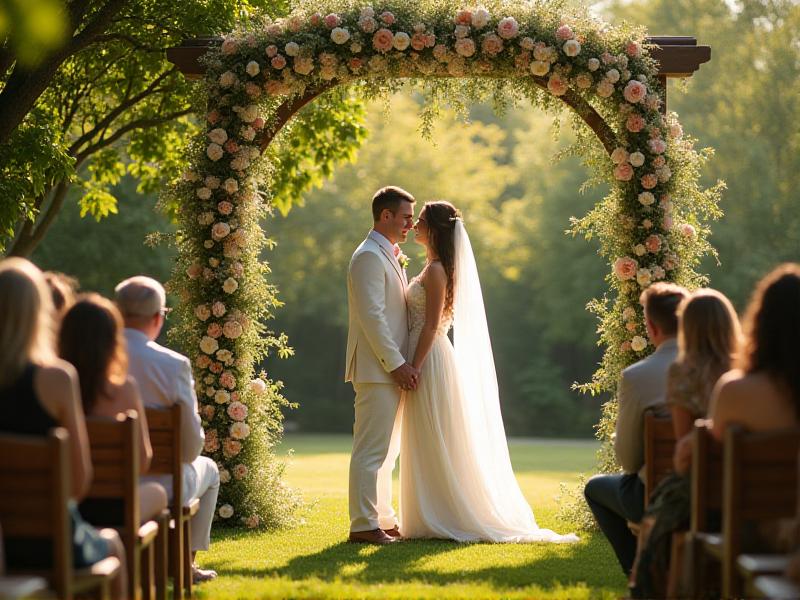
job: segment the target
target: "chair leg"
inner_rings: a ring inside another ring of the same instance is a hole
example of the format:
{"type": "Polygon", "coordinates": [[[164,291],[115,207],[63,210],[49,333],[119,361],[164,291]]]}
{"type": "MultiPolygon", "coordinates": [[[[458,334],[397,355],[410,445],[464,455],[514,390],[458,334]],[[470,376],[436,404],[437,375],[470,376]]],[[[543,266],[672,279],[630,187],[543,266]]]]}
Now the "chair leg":
{"type": "Polygon", "coordinates": [[[186,518],[183,522],[183,526],[184,530],[183,535],[184,548],[183,552],[184,556],[184,564],[183,568],[184,572],[184,590],[187,598],[193,598],[192,565],[191,538],[191,530],[190,519],[186,518]]]}
{"type": "Polygon", "coordinates": [[[169,566],[168,568],[169,554],[168,549],[170,513],[165,509],[158,518],[159,531],[155,541],[155,578],[156,600],[166,600],[167,596],[168,578],[169,566]]]}
{"type": "Polygon", "coordinates": [[[141,592],[143,600],[154,600],[154,581],[155,577],[154,568],[154,559],[156,540],[154,540],[141,550],[141,592]]]}
{"type": "Polygon", "coordinates": [[[183,535],[182,537],[183,530],[180,523],[180,516],[175,520],[174,527],[170,529],[169,551],[170,559],[170,567],[173,584],[173,598],[177,599],[182,596],[183,584],[183,535]]]}
{"type": "Polygon", "coordinates": [[[129,539],[134,535],[126,535],[124,539],[126,540],[125,549],[127,561],[128,577],[128,597],[134,600],[141,600],[141,594],[140,589],[142,570],[141,557],[137,541],[129,539]]]}

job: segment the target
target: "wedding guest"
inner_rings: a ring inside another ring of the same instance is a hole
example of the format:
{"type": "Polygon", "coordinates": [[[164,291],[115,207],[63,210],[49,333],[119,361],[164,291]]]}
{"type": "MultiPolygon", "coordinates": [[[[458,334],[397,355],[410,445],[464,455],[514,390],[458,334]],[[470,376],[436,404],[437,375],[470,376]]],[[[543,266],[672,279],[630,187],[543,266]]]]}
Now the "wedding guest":
{"type": "MultiPolygon", "coordinates": [[[[198,550],[208,550],[210,543],[210,533],[219,490],[220,480],[218,467],[212,459],[200,455],[204,445],[204,433],[202,429],[191,366],[188,358],[155,342],[163,326],[167,312],[165,291],[160,283],[149,277],[137,276],[125,280],[115,287],[117,305],[124,319],[129,359],[129,372],[138,383],[144,405],[149,407],[164,408],[180,403],[182,407],[182,428],[183,495],[187,502],[198,497],[200,506],[191,523],[192,577],[197,583],[216,578],[216,571],[200,569],[194,561],[198,550]]],[[[171,476],[148,476],[148,480],[159,482],[171,495],[172,485],[171,476]]]]}
{"type": "MultiPolygon", "coordinates": [[[[72,500],[69,509],[73,535],[73,560],[75,568],[84,568],[109,556],[116,556],[125,565],[124,548],[118,534],[112,529],[96,530],[85,522],[76,508],[75,500],[83,499],[88,490],[93,476],[84,413],[81,406],[78,377],[72,365],[56,357],[54,348],[52,299],[41,271],[29,261],[19,258],[10,258],[0,262],[0,344],[3,350],[0,354],[0,432],[44,437],[53,427],[62,427],[68,430],[72,500]]],[[[49,550],[40,544],[7,537],[5,541],[7,565],[12,569],[49,568],[49,550]]],[[[127,588],[127,575],[123,567],[114,582],[114,597],[125,597],[127,588]]]]}
{"type": "MultiPolygon", "coordinates": [[[[666,404],[670,407],[675,437],[679,441],[678,448],[690,448],[690,433],[696,418],[706,418],[712,390],[719,377],[729,370],[741,340],[741,331],[738,318],[732,304],[723,294],[711,289],[699,289],[683,300],[678,308],[678,359],[668,368],[666,404]]],[[[641,526],[639,536],[639,552],[636,562],[634,586],[632,592],[634,597],[662,597],[665,591],[673,531],[687,529],[690,513],[690,497],[689,480],[683,468],[660,483],[653,494],[641,526]]]]}
{"type": "Polygon", "coordinates": [[[50,291],[54,310],[54,315],[57,322],[60,322],[64,315],[75,302],[78,283],[76,279],[59,272],[48,271],[43,274],[46,283],[50,291]]]}
{"type": "MultiPolygon", "coordinates": [[[[141,475],[147,473],[152,457],[152,449],[144,410],[136,381],[127,374],[128,362],[122,317],[116,307],[111,301],[96,294],[88,294],[76,302],[63,317],[58,344],[59,356],[73,365],[78,372],[83,410],[86,415],[112,417],[130,410],[137,412],[141,475]]],[[[154,482],[142,482],[139,487],[140,511],[142,522],[146,522],[160,514],[167,505],[167,495],[163,486],[154,482]]],[[[91,520],[93,513],[109,511],[108,507],[98,506],[99,500],[91,500],[80,507],[91,520]]]]}
{"type": "Polygon", "coordinates": [[[666,413],[665,399],[667,372],[677,356],[677,307],[689,293],[683,288],[672,283],[660,282],[649,286],[641,295],[640,301],[644,308],[645,323],[649,339],[655,350],[650,356],[630,366],[622,372],[617,394],[618,412],[614,444],[616,457],[623,473],[595,476],[588,481],[584,491],[587,502],[599,526],[611,544],[625,575],[630,573],[636,553],[636,539],[628,526],[628,521],[637,523],[641,520],[644,508],[644,416],[646,412],[666,413]]]}
{"type": "Polygon", "coordinates": [[[715,389],[711,404],[712,435],[721,441],[728,424],[738,424],[751,431],[765,431],[783,428],[796,424],[800,415],[800,361],[798,357],[797,343],[800,338],[800,264],[785,264],[776,268],[758,283],[744,318],[745,341],[734,370],[723,375],[715,389]]]}

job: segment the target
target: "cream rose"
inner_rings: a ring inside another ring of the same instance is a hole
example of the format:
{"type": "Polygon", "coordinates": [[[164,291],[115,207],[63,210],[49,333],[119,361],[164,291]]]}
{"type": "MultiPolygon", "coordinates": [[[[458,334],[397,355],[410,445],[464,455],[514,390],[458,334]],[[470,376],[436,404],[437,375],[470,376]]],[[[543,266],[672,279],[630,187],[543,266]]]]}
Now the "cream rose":
{"type": "Polygon", "coordinates": [[[647,251],[645,246],[642,244],[636,244],[633,249],[634,253],[635,254],[640,257],[646,254],[647,251]]]}
{"type": "Polygon", "coordinates": [[[223,157],[224,153],[223,149],[220,145],[215,143],[211,143],[207,148],[206,152],[209,159],[216,162],[223,157]]]}
{"type": "Polygon", "coordinates": [[[643,287],[649,286],[652,281],[652,275],[650,270],[646,268],[639,268],[636,274],[636,280],[639,285],[643,287]]]}
{"type": "Polygon", "coordinates": [[[643,192],[638,195],[638,200],[642,205],[647,206],[651,206],[655,201],[654,195],[650,192],[643,192]]]}
{"type": "Polygon", "coordinates": [[[226,338],[232,339],[236,339],[243,334],[243,327],[239,322],[234,320],[230,320],[225,323],[223,327],[223,333],[226,338]]]}
{"type": "Polygon", "coordinates": [[[491,17],[489,12],[483,7],[479,7],[471,14],[471,25],[477,29],[480,29],[486,26],[489,22],[491,17]]]}
{"type": "Polygon", "coordinates": [[[254,61],[249,61],[246,66],[246,73],[252,77],[256,77],[260,72],[260,66],[258,62],[254,61]]]}
{"type": "Polygon", "coordinates": [[[284,46],[284,50],[285,54],[291,57],[296,57],[299,53],[300,49],[299,45],[295,42],[289,42],[284,46]]]}
{"type": "Polygon", "coordinates": [[[218,509],[218,513],[221,518],[226,519],[231,518],[234,513],[233,507],[229,504],[224,504],[218,509]]]}
{"type": "Polygon", "coordinates": [[[250,384],[250,391],[258,395],[262,394],[266,391],[267,387],[266,382],[259,378],[252,380],[250,384]]]}
{"type": "Polygon", "coordinates": [[[474,55],[476,51],[476,47],[475,43],[472,39],[468,38],[464,38],[462,39],[458,39],[455,43],[455,49],[456,53],[463,57],[470,57],[474,55]]]}
{"type": "Polygon", "coordinates": [[[196,317],[201,321],[206,321],[211,316],[211,312],[207,304],[201,304],[196,307],[194,312],[196,317]]]}
{"type": "Polygon", "coordinates": [[[400,51],[404,51],[409,47],[410,43],[410,37],[407,33],[403,32],[398,32],[394,34],[393,41],[393,46],[396,50],[400,51]]]}
{"type": "Polygon", "coordinates": [[[236,279],[229,277],[224,281],[223,285],[223,289],[227,294],[232,294],[238,289],[239,285],[236,279]]]}
{"type": "Polygon", "coordinates": [[[199,345],[201,350],[206,354],[210,355],[214,353],[218,350],[219,346],[217,340],[209,336],[203,336],[201,340],[199,345]]]}
{"type": "Polygon", "coordinates": [[[230,71],[226,71],[220,76],[219,81],[219,85],[224,88],[227,88],[232,86],[237,82],[237,78],[235,74],[230,71]]]}
{"type": "Polygon", "coordinates": [[[611,96],[614,91],[614,87],[612,83],[605,79],[603,79],[597,84],[596,88],[598,96],[603,98],[607,98],[611,96]]]}
{"type": "Polygon", "coordinates": [[[581,44],[576,40],[572,39],[566,41],[562,47],[564,54],[570,57],[575,57],[579,55],[581,51],[581,44]]]}
{"type": "Polygon", "coordinates": [[[589,74],[585,73],[579,73],[576,78],[576,84],[579,89],[589,89],[593,84],[593,78],[589,74]]]}
{"type": "Polygon", "coordinates": [[[631,154],[629,158],[629,161],[633,167],[641,167],[645,161],[645,155],[638,151],[631,154]]]}
{"type": "Polygon", "coordinates": [[[630,181],[633,176],[633,167],[628,163],[623,163],[618,165],[614,169],[613,174],[616,179],[620,181],[630,181]]]}
{"type": "Polygon", "coordinates": [[[230,428],[230,434],[232,438],[240,440],[246,439],[250,434],[250,427],[245,423],[240,421],[232,424],[230,428]]]}
{"type": "Polygon", "coordinates": [[[628,151],[624,148],[620,147],[616,147],[612,152],[610,157],[613,163],[618,165],[626,163],[629,159],[629,155],[628,151]]]}
{"type": "Polygon", "coordinates": [[[219,390],[214,394],[214,399],[217,404],[227,404],[230,400],[230,395],[228,391],[223,390],[219,390]]]}
{"type": "Polygon", "coordinates": [[[339,27],[335,27],[330,34],[330,39],[338,45],[346,44],[350,39],[350,35],[349,31],[345,28],[339,27]]]}
{"type": "Polygon", "coordinates": [[[533,61],[530,66],[530,70],[533,75],[538,76],[543,76],[547,74],[550,70],[550,66],[549,62],[541,61],[533,61]]]}
{"type": "Polygon", "coordinates": [[[633,350],[636,352],[640,352],[646,349],[648,345],[647,341],[644,337],[640,336],[634,336],[630,343],[632,351],[633,350]]]}
{"type": "Polygon", "coordinates": [[[590,58],[587,62],[587,68],[591,71],[595,72],[594,71],[598,70],[601,64],[598,58],[590,58]]]}

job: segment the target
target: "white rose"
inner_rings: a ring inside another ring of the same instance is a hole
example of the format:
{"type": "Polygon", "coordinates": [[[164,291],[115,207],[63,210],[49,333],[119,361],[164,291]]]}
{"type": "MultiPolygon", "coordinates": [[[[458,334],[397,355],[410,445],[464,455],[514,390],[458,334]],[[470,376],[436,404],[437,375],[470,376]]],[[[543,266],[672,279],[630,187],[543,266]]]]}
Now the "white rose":
{"type": "Polygon", "coordinates": [[[200,349],[206,354],[210,355],[214,353],[218,350],[219,346],[217,340],[209,336],[203,336],[200,343],[200,349]]]}
{"type": "Polygon", "coordinates": [[[623,319],[626,320],[630,320],[636,317],[636,313],[635,309],[631,306],[628,306],[623,310],[622,315],[623,319]]]}
{"type": "Polygon", "coordinates": [[[214,394],[214,399],[217,404],[227,404],[230,400],[230,395],[227,391],[223,390],[219,390],[214,394]]]}
{"type": "Polygon", "coordinates": [[[206,186],[207,187],[213,190],[218,188],[220,184],[219,178],[212,176],[207,176],[204,181],[206,186]]]}
{"type": "Polygon", "coordinates": [[[330,36],[331,40],[335,43],[339,45],[344,44],[350,40],[350,35],[349,31],[345,28],[340,27],[336,27],[331,31],[330,36]]]}
{"type": "Polygon", "coordinates": [[[234,293],[238,289],[239,285],[236,279],[229,277],[224,281],[223,285],[223,289],[226,293],[230,294],[234,293]]]}
{"type": "Polygon", "coordinates": [[[238,191],[239,188],[237,180],[233,178],[227,178],[224,183],[224,188],[227,193],[232,194],[238,191]]]}
{"type": "Polygon", "coordinates": [[[230,71],[226,71],[220,76],[219,83],[221,87],[225,88],[233,86],[237,80],[236,75],[230,71]]]}
{"type": "Polygon", "coordinates": [[[221,518],[227,519],[233,516],[234,512],[233,507],[229,504],[224,504],[218,509],[218,513],[221,518]]]}
{"type": "Polygon", "coordinates": [[[598,83],[596,87],[598,96],[603,98],[607,98],[611,96],[614,91],[614,87],[612,83],[605,79],[604,79],[598,83]]]}
{"type": "Polygon", "coordinates": [[[631,349],[636,352],[640,352],[647,348],[648,344],[646,339],[641,336],[634,336],[631,342],[631,349]]]}
{"type": "Polygon", "coordinates": [[[227,483],[230,481],[231,477],[230,472],[226,469],[221,469],[219,470],[220,482],[223,483],[227,483]]]}
{"type": "Polygon", "coordinates": [[[258,105],[252,104],[245,107],[239,111],[239,115],[242,121],[248,123],[252,122],[259,117],[258,105]]]}
{"type": "Polygon", "coordinates": [[[224,153],[222,148],[219,144],[211,143],[207,148],[207,155],[209,159],[213,161],[217,161],[223,157],[224,153]]]}
{"type": "Polygon", "coordinates": [[[643,206],[648,206],[652,205],[655,201],[654,195],[650,192],[643,192],[638,195],[638,200],[643,206]]]}
{"type": "Polygon", "coordinates": [[[590,71],[595,71],[600,67],[600,63],[599,59],[595,58],[590,58],[587,63],[587,66],[590,71]]]}
{"type": "Polygon", "coordinates": [[[410,38],[408,34],[404,32],[398,32],[394,34],[393,43],[394,48],[399,51],[403,51],[409,47],[410,43],[410,38]]]}
{"type": "Polygon", "coordinates": [[[250,126],[243,126],[240,130],[240,136],[247,141],[253,141],[256,135],[256,132],[254,128],[250,126]]]}
{"type": "Polygon", "coordinates": [[[250,391],[256,394],[261,394],[265,392],[267,388],[266,383],[262,379],[258,378],[251,381],[250,386],[250,391]]]}
{"type": "Polygon", "coordinates": [[[250,429],[248,425],[244,422],[235,422],[230,428],[230,434],[232,438],[242,440],[247,438],[250,434],[250,429]]]}
{"type": "Polygon", "coordinates": [[[477,29],[481,29],[487,25],[490,19],[490,14],[484,7],[479,7],[473,12],[471,21],[473,26],[477,29]]]}
{"type": "Polygon", "coordinates": [[[645,161],[645,155],[638,151],[631,154],[629,158],[630,163],[635,167],[639,167],[643,165],[645,161]]]}
{"type": "Polygon", "coordinates": [[[637,282],[640,286],[645,287],[649,285],[652,281],[652,275],[649,269],[645,268],[641,268],[637,271],[636,278],[637,282]]]}
{"type": "Polygon", "coordinates": [[[572,39],[565,42],[563,46],[563,50],[566,55],[570,57],[574,57],[579,55],[581,51],[581,47],[580,43],[576,40],[572,39]]]}
{"type": "Polygon", "coordinates": [[[605,77],[612,83],[617,83],[620,79],[620,72],[616,69],[611,68],[608,72],[607,70],[605,77]]]}
{"type": "Polygon", "coordinates": [[[634,246],[634,252],[637,256],[641,256],[645,255],[647,251],[644,245],[642,244],[638,244],[634,246]]]}
{"type": "Polygon", "coordinates": [[[201,304],[196,307],[194,312],[196,317],[201,321],[205,321],[210,318],[211,314],[209,307],[205,304],[201,304]]]}
{"type": "Polygon", "coordinates": [[[363,18],[372,18],[375,16],[375,12],[373,8],[369,6],[362,9],[361,8],[360,17],[363,18]]]}
{"type": "Polygon", "coordinates": [[[211,197],[212,193],[211,189],[205,187],[201,187],[196,190],[196,196],[202,200],[207,200],[211,197]]]}
{"type": "Polygon", "coordinates": [[[288,42],[285,46],[284,50],[287,55],[293,57],[297,56],[299,52],[300,48],[298,44],[294,42],[288,42]]]}
{"type": "Polygon", "coordinates": [[[228,135],[225,129],[221,128],[215,128],[208,133],[208,137],[210,141],[220,145],[224,144],[228,139],[228,135]]]}
{"type": "Polygon", "coordinates": [[[257,61],[250,61],[246,66],[246,70],[247,74],[253,77],[257,76],[260,71],[260,67],[257,61]]]}
{"type": "Polygon", "coordinates": [[[533,61],[530,65],[530,70],[533,75],[538,76],[542,76],[546,75],[549,71],[550,67],[550,63],[543,61],[533,61]]]}
{"type": "Polygon", "coordinates": [[[243,334],[243,327],[238,321],[232,320],[225,323],[223,327],[223,333],[226,338],[232,339],[236,339],[243,334]]]}
{"type": "Polygon", "coordinates": [[[228,236],[231,230],[229,225],[224,222],[219,222],[214,224],[212,228],[212,237],[215,241],[219,241],[223,239],[228,236]]]}

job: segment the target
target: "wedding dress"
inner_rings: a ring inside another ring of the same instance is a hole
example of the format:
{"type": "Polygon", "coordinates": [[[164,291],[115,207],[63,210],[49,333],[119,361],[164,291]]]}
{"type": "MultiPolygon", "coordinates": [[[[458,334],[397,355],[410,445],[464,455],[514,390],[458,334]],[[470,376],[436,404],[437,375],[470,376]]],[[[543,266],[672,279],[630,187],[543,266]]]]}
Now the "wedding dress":
{"type": "MultiPolygon", "coordinates": [[[[538,527],[531,509],[523,496],[512,470],[500,408],[496,377],[478,275],[470,243],[462,221],[457,220],[455,236],[455,280],[453,316],[442,319],[432,347],[422,367],[419,386],[405,397],[401,439],[400,474],[400,531],[405,538],[440,538],[468,542],[573,542],[579,540],[574,534],[562,535],[538,527]],[[454,344],[446,335],[452,325],[454,329],[454,344]]],[[[410,332],[409,351],[413,358],[425,319],[425,290],[420,279],[415,277],[407,288],[410,332]]]]}

